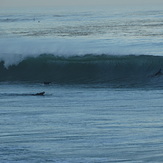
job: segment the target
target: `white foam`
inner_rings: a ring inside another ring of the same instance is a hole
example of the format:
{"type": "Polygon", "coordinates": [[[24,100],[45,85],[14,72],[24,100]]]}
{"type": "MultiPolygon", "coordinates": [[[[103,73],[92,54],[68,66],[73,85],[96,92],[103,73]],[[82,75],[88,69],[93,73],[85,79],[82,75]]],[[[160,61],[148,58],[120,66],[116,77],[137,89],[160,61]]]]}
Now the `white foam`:
{"type": "Polygon", "coordinates": [[[6,38],[2,39],[1,37],[0,42],[0,60],[5,62],[4,63],[5,67],[7,67],[11,65],[17,64],[23,60],[28,57],[36,57],[40,55],[41,54],[51,54],[59,56],[70,56],[75,55],[96,54],[120,55],[141,54],[155,54],[155,53],[151,51],[149,45],[147,50],[146,52],[146,47],[137,42],[131,42],[127,40],[111,39],[78,39],[45,39],[16,38],[6,38]]]}
{"type": "Polygon", "coordinates": [[[0,61],[4,61],[4,65],[7,67],[14,64],[17,64],[27,57],[37,57],[38,55],[47,53],[48,54],[52,54],[62,56],[78,55],[82,55],[90,53],[103,53],[98,45],[97,46],[94,44],[98,44],[96,42],[91,40],[87,41],[72,39],[30,39],[14,38],[10,39],[4,38],[6,39],[0,39],[0,61]]]}

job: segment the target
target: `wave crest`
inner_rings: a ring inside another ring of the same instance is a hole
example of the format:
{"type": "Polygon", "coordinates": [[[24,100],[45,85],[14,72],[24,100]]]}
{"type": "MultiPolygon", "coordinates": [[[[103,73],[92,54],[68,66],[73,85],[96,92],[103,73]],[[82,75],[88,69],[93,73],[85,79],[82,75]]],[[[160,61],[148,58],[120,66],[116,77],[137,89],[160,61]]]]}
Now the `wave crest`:
{"type": "Polygon", "coordinates": [[[115,56],[100,54],[102,55],[94,55],[72,56],[66,57],[62,56],[57,56],[46,54],[35,57],[29,57],[21,61],[19,64],[10,66],[6,69],[3,62],[0,63],[0,81],[20,81],[37,82],[41,82],[48,81],[59,84],[91,84],[95,83],[97,84],[101,83],[114,84],[132,84],[136,83],[140,84],[147,83],[151,82],[152,76],[156,72],[162,67],[163,63],[163,57],[159,56],[148,56],[144,55],[138,56],[131,55],[123,56],[115,56]]]}

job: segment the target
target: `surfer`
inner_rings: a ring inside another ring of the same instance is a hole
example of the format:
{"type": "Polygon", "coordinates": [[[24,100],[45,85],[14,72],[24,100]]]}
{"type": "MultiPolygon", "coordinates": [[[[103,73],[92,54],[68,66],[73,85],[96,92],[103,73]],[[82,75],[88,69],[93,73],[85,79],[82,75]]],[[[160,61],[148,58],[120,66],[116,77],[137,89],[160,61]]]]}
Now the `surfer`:
{"type": "Polygon", "coordinates": [[[47,85],[48,85],[52,82],[46,82],[45,80],[44,84],[47,85]]]}
{"type": "Polygon", "coordinates": [[[159,76],[163,74],[161,69],[160,67],[159,71],[158,71],[152,76],[159,76]]]}
{"type": "Polygon", "coordinates": [[[40,93],[32,94],[34,96],[42,96],[46,93],[44,92],[38,92],[40,93]]]}

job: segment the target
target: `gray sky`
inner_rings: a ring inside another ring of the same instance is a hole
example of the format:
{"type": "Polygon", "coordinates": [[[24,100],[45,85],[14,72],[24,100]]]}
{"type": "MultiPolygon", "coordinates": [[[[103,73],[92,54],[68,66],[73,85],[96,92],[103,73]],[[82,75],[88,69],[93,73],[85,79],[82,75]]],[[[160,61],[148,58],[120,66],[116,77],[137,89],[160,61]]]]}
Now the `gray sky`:
{"type": "Polygon", "coordinates": [[[119,5],[163,5],[163,0],[0,0],[0,7],[19,7],[23,6],[24,7],[41,6],[49,6],[53,7],[60,6],[85,6],[90,5],[88,6],[99,5],[119,5]]]}

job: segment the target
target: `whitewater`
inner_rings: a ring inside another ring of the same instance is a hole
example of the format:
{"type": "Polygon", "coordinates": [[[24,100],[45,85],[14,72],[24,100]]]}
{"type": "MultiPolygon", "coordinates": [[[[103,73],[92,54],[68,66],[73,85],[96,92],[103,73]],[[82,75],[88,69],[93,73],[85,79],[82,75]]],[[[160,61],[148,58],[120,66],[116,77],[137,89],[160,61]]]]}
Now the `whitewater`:
{"type": "Polygon", "coordinates": [[[162,140],[163,134],[162,130],[163,124],[162,112],[163,104],[163,14],[162,6],[143,6],[134,8],[128,7],[124,8],[120,7],[116,8],[109,7],[87,8],[13,8],[0,10],[0,132],[0,162],[5,163],[16,162],[25,163],[30,162],[34,163],[39,162],[72,163],[113,163],[117,162],[136,163],[159,163],[163,162],[163,145],[162,140]],[[41,92],[45,92],[44,96],[35,96],[41,92]]]}

